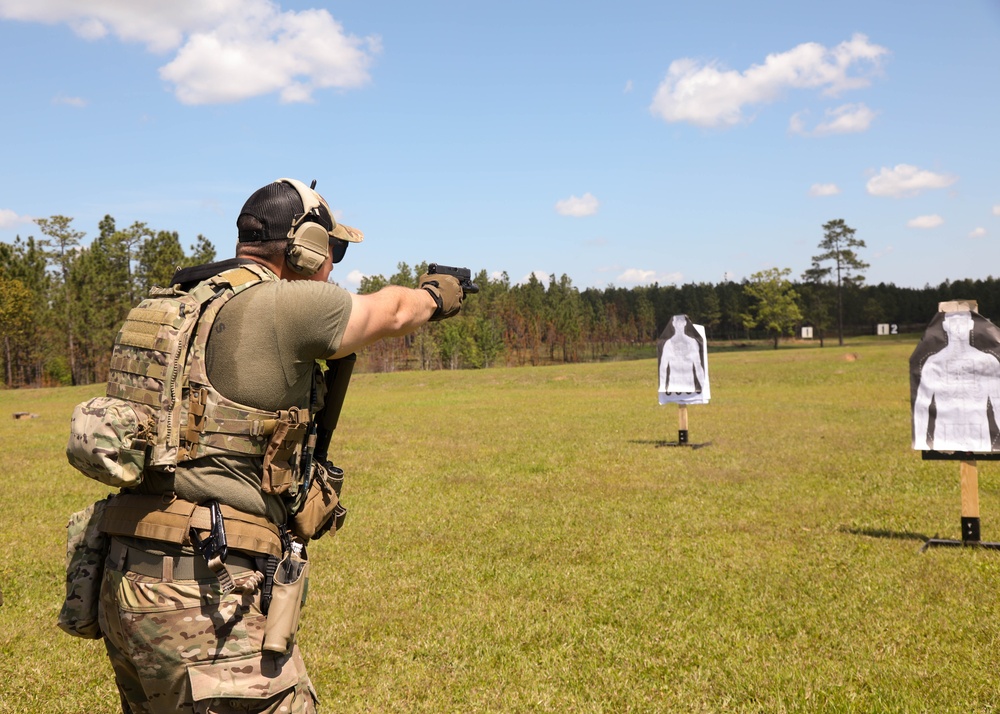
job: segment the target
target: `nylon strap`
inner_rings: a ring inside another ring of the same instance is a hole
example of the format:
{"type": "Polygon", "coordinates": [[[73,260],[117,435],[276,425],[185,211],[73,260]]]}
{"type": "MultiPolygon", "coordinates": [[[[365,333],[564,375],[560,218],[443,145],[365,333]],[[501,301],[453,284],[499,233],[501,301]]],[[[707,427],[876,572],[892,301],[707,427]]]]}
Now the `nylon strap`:
{"type": "Polygon", "coordinates": [[[160,407],[163,393],[142,388],[125,385],[115,382],[109,381],[106,392],[107,396],[119,398],[141,403],[153,407],[160,407]]]}
{"type": "Polygon", "coordinates": [[[161,338],[132,329],[127,329],[123,327],[117,338],[117,344],[164,352],[168,351],[172,344],[170,340],[161,338]]]}
{"type": "MultiPolygon", "coordinates": [[[[169,501],[163,496],[139,494],[119,494],[108,503],[101,525],[101,530],[112,535],[138,537],[184,545],[191,545],[189,532],[191,527],[208,532],[211,527],[210,509],[175,497],[169,501]]],[[[277,527],[265,518],[222,505],[221,510],[225,523],[226,537],[229,547],[235,550],[260,554],[279,556],[281,552],[281,544],[277,527]]]]}
{"type": "Polygon", "coordinates": [[[110,366],[112,370],[118,371],[141,376],[150,377],[162,381],[167,375],[167,370],[165,366],[129,358],[123,355],[119,355],[113,358],[110,366]]]}
{"type": "Polygon", "coordinates": [[[218,275],[217,281],[226,283],[232,287],[238,287],[249,282],[260,280],[259,275],[244,267],[240,267],[235,269],[224,272],[218,275]]]}

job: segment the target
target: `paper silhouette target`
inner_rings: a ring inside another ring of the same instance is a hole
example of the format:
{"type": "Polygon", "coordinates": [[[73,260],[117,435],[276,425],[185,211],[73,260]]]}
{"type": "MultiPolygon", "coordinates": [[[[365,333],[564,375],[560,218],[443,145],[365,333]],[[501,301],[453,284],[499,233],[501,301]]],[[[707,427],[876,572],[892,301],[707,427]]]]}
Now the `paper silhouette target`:
{"type": "Polygon", "coordinates": [[[660,404],[674,403],[683,404],[708,404],[710,397],[707,351],[707,341],[704,328],[691,322],[687,315],[674,315],[661,334],[657,343],[659,380],[658,393],[660,404]]]}
{"type": "Polygon", "coordinates": [[[942,309],[931,321],[910,359],[913,449],[952,452],[990,453],[1000,451],[1000,431],[997,413],[1000,409],[1000,329],[976,311],[975,303],[955,302],[941,304],[942,309]]]}

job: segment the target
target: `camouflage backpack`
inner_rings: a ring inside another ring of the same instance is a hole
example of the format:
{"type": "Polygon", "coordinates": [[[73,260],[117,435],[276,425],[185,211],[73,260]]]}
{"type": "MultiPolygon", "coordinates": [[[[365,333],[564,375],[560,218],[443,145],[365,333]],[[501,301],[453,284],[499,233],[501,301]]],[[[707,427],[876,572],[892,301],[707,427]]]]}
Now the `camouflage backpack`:
{"type": "Polygon", "coordinates": [[[309,420],[308,409],[271,412],[250,408],[223,397],[208,381],[205,353],[208,337],[218,312],[229,299],[259,282],[277,278],[261,266],[249,263],[210,278],[186,292],[178,284],[170,288],[152,288],[150,295],[129,313],[114,343],[106,395],[78,404],[73,413],[67,455],[69,462],[84,474],[112,487],[132,487],[141,482],[145,468],[173,470],[179,462],[211,454],[236,454],[265,456],[265,490],[279,494],[292,486],[292,470],[287,464],[296,457],[309,420]]]}

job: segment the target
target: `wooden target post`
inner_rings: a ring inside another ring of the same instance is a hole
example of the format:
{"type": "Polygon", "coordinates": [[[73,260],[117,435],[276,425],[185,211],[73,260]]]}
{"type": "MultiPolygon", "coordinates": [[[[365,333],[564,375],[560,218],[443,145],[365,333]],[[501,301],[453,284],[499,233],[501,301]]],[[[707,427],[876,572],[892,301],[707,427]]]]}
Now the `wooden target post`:
{"type": "Polygon", "coordinates": [[[961,511],[961,529],[963,542],[980,542],[980,518],[978,492],[978,469],[976,460],[961,460],[960,465],[961,511]]]}
{"type": "Polygon", "coordinates": [[[978,492],[978,460],[1000,460],[1000,454],[947,453],[930,451],[924,451],[921,456],[925,460],[960,460],[959,470],[961,495],[961,540],[943,539],[935,537],[927,540],[921,550],[936,546],[962,546],[977,547],[1000,550],[1000,543],[981,541],[980,514],[978,492]]]}
{"type": "Polygon", "coordinates": [[[658,447],[686,447],[696,450],[711,445],[711,441],[700,443],[691,443],[689,433],[689,429],[688,404],[678,403],[678,420],[677,441],[672,441],[664,440],[653,442],[658,447]]]}

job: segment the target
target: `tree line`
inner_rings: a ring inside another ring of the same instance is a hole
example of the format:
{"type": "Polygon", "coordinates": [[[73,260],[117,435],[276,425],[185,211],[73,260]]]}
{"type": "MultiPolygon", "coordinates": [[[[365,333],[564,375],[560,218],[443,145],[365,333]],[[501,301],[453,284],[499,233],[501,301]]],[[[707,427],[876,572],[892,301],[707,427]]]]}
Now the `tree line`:
{"type": "MultiPolygon", "coordinates": [[[[460,316],[429,325],[413,334],[376,343],[359,355],[359,369],[371,371],[476,368],[603,360],[652,355],[651,347],[674,314],[685,314],[704,327],[710,340],[718,342],[779,341],[805,325],[812,326],[821,345],[831,335],[872,334],[877,323],[892,323],[902,332],[922,330],[943,300],[977,299],[981,315],[996,316],[1000,307],[1000,279],[946,281],[940,285],[911,288],[890,284],[866,285],[859,251],[865,245],[841,219],[825,224],[821,251],[797,280],[789,268],[773,268],[741,281],[579,289],[566,274],[514,284],[507,275],[480,270],[474,278],[481,292],[468,297],[460,316]]],[[[90,245],[81,245],[85,234],[72,226],[72,219],[59,215],[35,221],[42,237],[16,238],[13,244],[0,243],[0,337],[6,387],[43,386],[98,383],[106,380],[111,346],[126,313],[155,285],[166,285],[177,268],[211,262],[217,257],[213,244],[200,234],[186,252],[176,232],[155,230],[140,221],[120,230],[111,216],[104,216],[90,245]]],[[[393,276],[365,276],[358,292],[371,293],[390,283],[414,288],[428,265],[399,263],[393,276]]]]}
{"type": "Polygon", "coordinates": [[[100,221],[97,235],[86,247],[80,244],[86,233],[75,229],[70,218],[58,215],[35,221],[42,237],[15,238],[14,244],[0,243],[0,336],[4,365],[4,384],[9,387],[89,384],[107,380],[112,342],[128,311],[155,285],[167,285],[176,268],[214,261],[216,248],[201,234],[186,254],[176,232],[155,230],[140,221],[120,230],[110,215],[100,221]]]}

